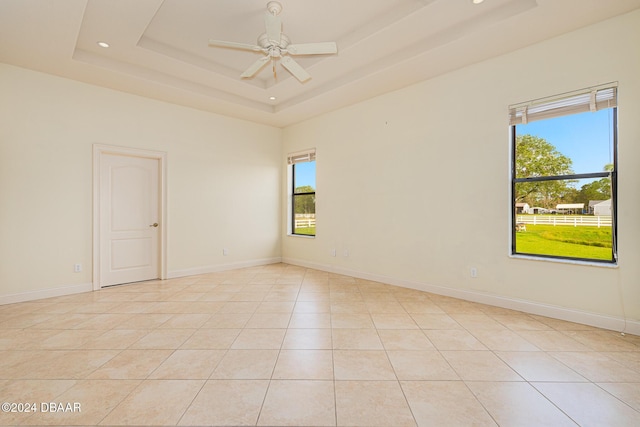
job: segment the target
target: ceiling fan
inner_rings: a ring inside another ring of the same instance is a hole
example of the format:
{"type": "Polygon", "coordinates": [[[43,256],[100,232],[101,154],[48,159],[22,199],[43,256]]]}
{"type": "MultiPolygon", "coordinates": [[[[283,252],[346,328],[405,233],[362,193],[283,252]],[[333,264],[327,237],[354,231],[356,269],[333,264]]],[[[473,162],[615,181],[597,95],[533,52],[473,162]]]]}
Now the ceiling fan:
{"type": "Polygon", "coordinates": [[[264,56],[259,59],[241,74],[241,78],[250,78],[254,76],[269,62],[273,62],[273,71],[275,77],[275,62],[280,58],[282,66],[301,82],[305,82],[311,78],[310,74],[295,61],[290,55],[314,55],[337,54],[337,44],[333,42],[328,42],[297,44],[291,44],[288,36],[282,32],[282,24],[279,15],[282,10],[282,5],[276,1],[269,1],[267,5],[267,11],[265,15],[265,21],[266,33],[259,36],[256,45],[218,40],[209,40],[209,46],[262,52],[264,56]]]}

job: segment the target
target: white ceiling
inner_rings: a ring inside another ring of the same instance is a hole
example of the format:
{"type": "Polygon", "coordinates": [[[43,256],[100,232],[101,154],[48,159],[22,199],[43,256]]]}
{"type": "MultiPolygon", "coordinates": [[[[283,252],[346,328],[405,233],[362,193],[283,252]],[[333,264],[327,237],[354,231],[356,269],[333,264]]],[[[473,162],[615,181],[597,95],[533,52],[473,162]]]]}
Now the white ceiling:
{"type": "Polygon", "coordinates": [[[412,84],[455,69],[544,40],[640,7],[640,0],[487,0],[476,6],[470,0],[281,0],[283,29],[293,43],[336,41],[339,54],[295,58],[313,77],[303,85],[280,66],[276,66],[277,78],[269,65],[252,79],[241,79],[240,74],[259,57],[260,53],[208,47],[209,38],[253,44],[264,29],[264,16],[267,0],[0,0],[0,61],[97,85],[204,110],[281,127],[412,84]],[[97,41],[106,41],[112,46],[106,50],[98,46],[97,41]]]}

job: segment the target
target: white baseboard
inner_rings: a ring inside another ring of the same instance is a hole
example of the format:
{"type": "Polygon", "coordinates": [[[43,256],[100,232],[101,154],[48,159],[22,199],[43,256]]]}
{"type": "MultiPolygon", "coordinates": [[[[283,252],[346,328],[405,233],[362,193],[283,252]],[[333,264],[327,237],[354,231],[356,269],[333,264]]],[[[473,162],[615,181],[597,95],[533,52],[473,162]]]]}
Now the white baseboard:
{"type": "MultiPolygon", "coordinates": [[[[289,264],[331,272],[427,292],[524,312],[593,326],[616,331],[621,331],[640,336],[640,322],[617,317],[524,300],[496,295],[432,285],[353,270],[335,266],[319,264],[293,258],[283,257],[275,257],[231,263],[222,265],[200,267],[169,272],[167,278],[175,278],[273,264],[283,262],[289,264]]],[[[0,305],[10,304],[93,291],[92,283],[81,284],[0,296],[0,305]]]]}
{"type": "Polygon", "coordinates": [[[14,294],[0,296],[0,305],[10,304],[36,300],[60,296],[64,296],[78,293],[89,292],[93,290],[93,283],[84,283],[86,284],[73,285],[49,289],[37,290],[14,294]]]}
{"type": "MultiPolygon", "coordinates": [[[[31,291],[16,294],[4,295],[0,295],[0,305],[10,304],[37,300],[54,297],[93,291],[93,283],[85,283],[87,284],[74,285],[55,288],[31,291]]],[[[223,271],[271,264],[283,262],[280,257],[269,258],[232,263],[218,266],[210,266],[190,269],[170,271],[167,278],[174,278],[223,271]]]]}
{"type": "Polygon", "coordinates": [[[169,279],[203,274],[212,273],[237,269],[273,264],[282,262],[282,258],[278,257],[269,258],[244,261],[220,265],[199,267],[180,270],[175,270],[168,272],[167,277],[169,279]]]}
{"type": "Polygon", "coordinates": [[[281,262],[330,272],[417,290],[460,299],[543,316],[573,322],[636,335],[640,335],[640,322],[617,317],[583,311],[525,300],[478,292],[458,289],[393,278],[329,265],[324,265],[293,258],[284,257],[281,262]]]}

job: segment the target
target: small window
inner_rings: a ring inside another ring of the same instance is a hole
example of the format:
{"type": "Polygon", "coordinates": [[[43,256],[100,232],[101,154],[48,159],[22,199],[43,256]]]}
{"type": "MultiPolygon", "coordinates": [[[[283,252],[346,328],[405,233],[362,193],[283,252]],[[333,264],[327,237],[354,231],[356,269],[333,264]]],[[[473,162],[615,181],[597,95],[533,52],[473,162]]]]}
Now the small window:
{"type": "Polygon", "coordinates": [[[290,198],[289,209],[290,225],[289,230],[290,234],[296,235],[315,236],[316,232],[316,171],[315,150],[311,150],[300,153],[295,153],[288,156],[290,184],[290,198]]]}
{"type": "Polygon", "coordinates": [[[617,170],[617,85],[611,84],[555,97],[510,106],[511,151],[512,231],[511,254],[612,263],[617,261],[616,242],[617,170]]]}

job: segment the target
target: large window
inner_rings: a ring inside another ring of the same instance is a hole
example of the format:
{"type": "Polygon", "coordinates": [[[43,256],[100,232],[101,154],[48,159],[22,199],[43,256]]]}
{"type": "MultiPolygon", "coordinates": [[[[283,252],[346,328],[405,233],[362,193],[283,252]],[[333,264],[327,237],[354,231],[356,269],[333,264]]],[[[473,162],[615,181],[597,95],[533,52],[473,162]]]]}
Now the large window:
{"type": "Polygon", "coordinates": [[[510,121],[512,152],[511,182],[512,202],[512,229],[511,250],[513,254],[613,263],[617,261],[616,243],[617,169],[617,84],[610,84],[558,96],[510,106],[510,121]]]}
{"type": "Polygon", "coordinates": [[[315,150],[309,150],[307,151],[288,155],[290,191],[289,215],[290,221],[290,234],[297,235],[315,236],[316,232],[316,171],[315,150]]]}

